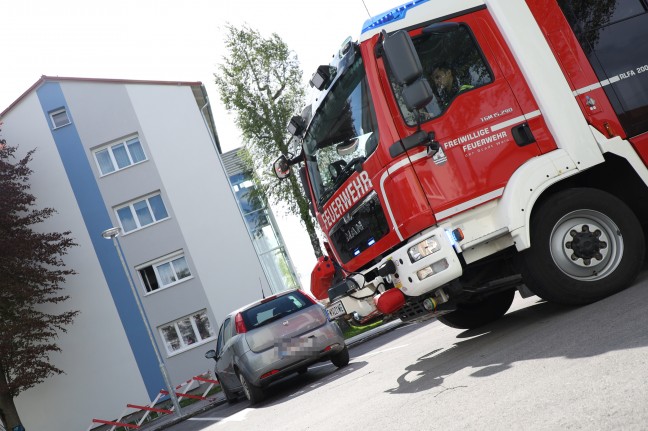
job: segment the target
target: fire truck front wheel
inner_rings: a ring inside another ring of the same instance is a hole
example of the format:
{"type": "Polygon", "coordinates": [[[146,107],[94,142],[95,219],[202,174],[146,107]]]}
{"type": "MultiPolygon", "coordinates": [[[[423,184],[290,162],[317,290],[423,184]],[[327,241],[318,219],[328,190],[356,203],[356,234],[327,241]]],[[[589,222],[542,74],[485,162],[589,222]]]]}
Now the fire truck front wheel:
{"type": "Polygon", "coordinates": [[[548,301],[569,305],[580,305],[594,302],[628,287],[638,275],[644,260],[645,246],[642,228],[636,216],[624,202],[609,193],[589,188],[567,189],[550,197],[534,213],[531,219],[531,247],[518,255],[519,268],[525,283],[535,294],[548,301]]]}

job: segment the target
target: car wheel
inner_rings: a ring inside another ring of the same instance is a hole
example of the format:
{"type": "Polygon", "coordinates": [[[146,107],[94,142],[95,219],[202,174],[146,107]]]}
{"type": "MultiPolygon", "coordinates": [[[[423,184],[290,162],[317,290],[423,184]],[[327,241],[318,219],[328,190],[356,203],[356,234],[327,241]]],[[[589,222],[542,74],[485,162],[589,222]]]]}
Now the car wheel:
{"type": "Polygon", "coordinates": [[[261,401],[265,397],[264,390],[251,384],[243,374],[239,374],[239,379],[241,382],[244,393],[246,397],[250,402],[251,404],[255,404],[261,401]]]}
{"type": "Polygon", "coordinates": [[[226,401],[230,404],[234,403],[238,401],[238,399],[235,394],[233,394],[221,379],[217,376],[216,375],[216,379],[219,383],[222,391],[225,397],[226,401]]]}
{"type": "Polygon", "coordinates": [[[438,317],[438,320],[449,327],[460,329],[471,329],[479,327],[492,322],[503,316],[509,309],[513,301],[515,293],[515,289],[499,292],[489,296],[478,302],[464,303],[457,304],[457,310],[438,317]]]}
{"type": "Polygon", "coordinates": [[[534,293],[548,301],[569,305],[580,305],[594,302],[628,287],[640,272],[645,252],[644,235],[640,224],[635,215],[625,203],[609,193],[594,189],[580,188],[566,190],[551,197],[533,214],[531,226],[531,247],[518,255],[519,268],[525,283],[534,293]]]}
{"type": "Polygon", "coordinates": [[[345,367],[349,362],[350,358],[349,353],[347,346],[344,346],[343,350],[339,352],[332,355],[331,355],[330,359],[333,365],[339,368],[345,367]]]}

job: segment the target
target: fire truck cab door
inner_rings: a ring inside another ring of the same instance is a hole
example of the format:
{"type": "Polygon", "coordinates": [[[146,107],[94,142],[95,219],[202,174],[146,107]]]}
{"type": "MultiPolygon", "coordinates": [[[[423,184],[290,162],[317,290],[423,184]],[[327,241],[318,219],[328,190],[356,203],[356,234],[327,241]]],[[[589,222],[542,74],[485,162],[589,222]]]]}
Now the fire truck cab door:
{"type": "MultiPolygon", "coordinates": [[[[427,79],[434,94],[433,100],[418,113],[422,130],[433,133],[441,147],[434,156],[427,155],[427,149],[419,146],[406,151],[437,220],[441,220],[490,200],[500,197],[507,182],[515,170],[527,160],[540,154],[541,150],[528,124],[529,119],[540,114],[536,107],[534,112],[524,112],[518,99],[523,96],[528,103],[524,103],[528,111],[536,106],[526,84],[522,83],[528,94],[515,94],[509,81],[511,76],[504,77],[500,61],[511,67],[511,58],[498,58],[494,52],[505,53],[502,47],[504,43],[486,9],[451,19],[458,24],[449,32],[447,26],[439,27],[445,30],[436,32],[433,25],[412,30],[410,34],[423,67],[423,77],[427,79]],[[489,45],[497,42],[498,51],[491,50],[489,45]]],[[[392,84],[396,109],[400,111],[395,115],[401,137],[409,136],[417,131],[416,113],[405,108],[399,87],[392,84]]],[[[523,79],[519,73],[513,79],[523,79]]]]}

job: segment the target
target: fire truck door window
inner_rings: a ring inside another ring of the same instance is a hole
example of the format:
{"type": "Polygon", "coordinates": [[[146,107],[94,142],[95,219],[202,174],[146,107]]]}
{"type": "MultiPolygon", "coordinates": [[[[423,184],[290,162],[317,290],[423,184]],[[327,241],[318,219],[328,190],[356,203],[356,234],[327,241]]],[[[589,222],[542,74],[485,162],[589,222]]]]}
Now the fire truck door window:
{"type": "Polygon", "coordinates": [[[632,136],[648,131],[648,42],[648,21],[647,4],[645,0],[559,0],[559,4],[592,66],[620,120],[627,134],[632,136]]]}
{"type": "MultiPolygon", "coordinates": [[[[423,77],[427,79],[431,86],[434,94],[433,100],[424,108],[420,110],[418,114],[422,122],[438,117],[443,113],[456,97],[463,93],[492,82],[493,75],[467,26],[461,25],[456,30],[440,34],[436,33],[424,34],[412,39],[424,70],[423,77]]],[[[407,109],[401,96],[402,88],[391,79],[391,83],[403,117],[409,126],[417,125],[416,113],[407,109]]]]}

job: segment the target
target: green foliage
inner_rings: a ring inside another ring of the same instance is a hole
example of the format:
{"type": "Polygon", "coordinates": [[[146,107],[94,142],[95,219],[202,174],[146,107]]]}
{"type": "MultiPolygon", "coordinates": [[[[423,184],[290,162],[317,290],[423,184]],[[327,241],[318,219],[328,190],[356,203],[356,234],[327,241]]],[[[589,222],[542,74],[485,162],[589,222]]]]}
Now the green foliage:
{"type": "Polygon", "coordinates": [[[278,262],[279,269],[282,276],[282,278],[287,289],[291,289],[300,287],[296,283],[296,281],[293,276],[291,271],[285,258],[281,258],[278,262]]]}
{"type": "Polygon", "coordinates": [[[222,389],[220,385],[215,385],[206,395],[207,398],[218,393],[222,391],[222,389]]]}
{"type": "Polygon", "coordinates": [[[50,363],[49,354],[62,351],[55,342],[59,334],[66,331],[66,326],[72,323],[77,311],[61,311],[56,305],[68,299],[61,287],[67,276],[74,274],[74,270],[66,269],[61,257],[75,244],[69,236],[71,232],[51,233],[36,230],[38,225],[54,214],[55,210],[51,208],[35,209],[35,198],[30,192],[29,178],[32,172],[28,165],[34,152],[30,150],[24,158],[17,160],[15,156],[16,148],[8,146],[2,141],[0,145],[0,376],[0,414],[5,425],[15,426],[18,419],[12,401],[19,393],[40,383],[50,376],[64,372],[50,363]]]}
{"type": "Polygon", "coordinates": [[[347,339],[363,333],[380,326],[384,323],[380,320],[363,326],[359,326],[349,325],[349,329],[343,331],[344,338],[347,339]]]}
{"type": "Polygon", "coordinates": [[[296,55],[276,33],[265,39],[258,31],[245,26],[239,29],[227,24],[225,44],[228,53],[214,75],[225,109],[234,112],[236,125],[241,132],[245,146],[242,159],[248,169],[256,175],[258,184],[265,195],[274,203],[280,202],[289,212],[298,216],[309,234],[316,256],[322,255],[314,223],[308,207],[308,201],[295,175],[281,182],[271,173],[271,165],[279,154],[289,152],[289,136],[285,130],[289,119],[300,112],[304,104],[305,91],[302,84],[302,72],[296,55]]]}

